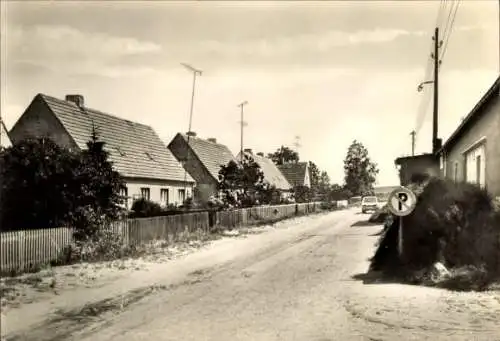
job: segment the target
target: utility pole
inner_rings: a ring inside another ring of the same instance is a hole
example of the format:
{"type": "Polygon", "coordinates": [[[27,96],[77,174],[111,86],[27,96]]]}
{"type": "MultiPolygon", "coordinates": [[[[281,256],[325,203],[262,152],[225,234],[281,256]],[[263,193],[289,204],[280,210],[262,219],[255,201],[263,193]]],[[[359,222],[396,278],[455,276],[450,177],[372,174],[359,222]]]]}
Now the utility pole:
{"type": "Polygon", "coordinates": [[[439,80],[439,67],[440,63],[439,56],[439,49],[441,45],[441,41],[439,39],[439,29],[437,26],[435,29],[435,33],[433,38],[434,42],[434,51],[433,55],[434,65],[434,78],[433,82],[434,88],[433,111],[433,127],[432,148],[432,152],[435,153],[439,150],[438,139],[438,114],[439,104],[438,100],[439,80]]]}
{"type": "MultiPolygon", "coordinates": [[[[190,151],[189,148],[192,125],[192,120],[194,104],[195,91],[196,79],[198,75],[202,76],[202,71],[195,68],[190,65],[185,63],[180,64],[193,73],[193,80],[191,100],[190,109],[189,123],[187,137],[187,141],[186,156],[185,163],[187,163],[189,158],[190,151]]],[[[185,166],[184,183],[184,195],[186,199],[187,172],[186,168],[185,166]]]]}
{"type": "Polygon", "coordinates": [[[410,134],[412,138],[412,154],[410,155],[414,156],[415,154],[415,140],[416,132],[415,130],[410,133],[410,134]]]}
{"type": "Polygon", "coordinates": [[[240,107],[240,117],[241,115],[240,126],[241,131],[240,138],[240,161],[243,162],[243,129],[245,124],[244,119],[244,106],[248,104],[248,101],[245,101],[237,105],[240,107]]]}

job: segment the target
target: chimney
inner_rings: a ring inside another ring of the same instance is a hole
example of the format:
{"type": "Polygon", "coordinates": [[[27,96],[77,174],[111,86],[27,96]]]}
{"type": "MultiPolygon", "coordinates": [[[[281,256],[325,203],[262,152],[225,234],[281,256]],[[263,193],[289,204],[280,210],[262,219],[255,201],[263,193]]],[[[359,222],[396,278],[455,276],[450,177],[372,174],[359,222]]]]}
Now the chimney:
{"type": "Polygon", "coordinates": [[[244,149],[244,152],[248,153],[252,155],[253,155],[252,149],[246,148],[248,149],[244,149]]]}
{"type": "Polygon", "coordinates": [[[194,131],[190,131],[186,133],[186,135],[192,137],[196,137],[197,135],[194,131]]]}
{"type": "Polygon", "coordinates": [[[84,98],[82,95],[76,94],[69,94],[65,96],[66,101],[71,102],[75,104],[79,107],[84,107],[84,98]]]}
{"type": "Polygon", "coordinates": [[[258,152],[257,155],[263,157],[264,157],[264,153],[260,152],[258,152]]]}
{"type": "Polygon", "coordinates": [[[213,143],[217,143],[217,142],[216,138],[209,138],[206,140],[213,143]]]}

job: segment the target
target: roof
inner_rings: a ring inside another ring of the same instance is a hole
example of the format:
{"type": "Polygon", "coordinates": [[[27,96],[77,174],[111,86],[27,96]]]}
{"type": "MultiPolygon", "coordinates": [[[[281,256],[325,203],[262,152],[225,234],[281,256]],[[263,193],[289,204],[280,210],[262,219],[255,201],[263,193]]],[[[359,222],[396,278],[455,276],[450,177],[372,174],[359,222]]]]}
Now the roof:
{"type": "Polygon", "coordinates": [[[288,190],[292,189],[292,187],[285,177],[271,159],[261,156],[254,154],[249,153],[244,151],[244,155],[252,158],[260,167],[264,174],[264,180],[268,182],[269,184],[274,185],[277,189],[284,190],[288,190]]]}
{"type": "Polygon", "coordinates": [[[288,163],[277,166],[278,168],[292,186],[303,186],[306,174],[308,162],[299,162],[297,163],[288,163]]]}
{"type": "Polygon", "coordinates": [[[395,164],[397,165],[404,161],[408,160],[421,159],[427,158],[432,159],[436,158],[435,157],[435,155],[431,153],[424,153],[426,154],[421,154],[412,156],[408,156],[400,157],[395,159],[395,164]]]}
{"type": "Polygon", "coordinates": [[[496,97],[500,96],[500,75],[488,90],[465,118],[440,149],[438,150],[437,154],[441,154],[445,150],[451,147],[457,139],[459,139],[462,135],[474,122],[485,114],[486,110],[484,110],[486,105],[496,97]]]}
{"type": "Polygon", "coordinates": [[[86,144],[91,135],[93,123],[96,128],[100,141],[105,142],[105,148],[109,153],[109,157],[117,171],[125,177],[165,180],[194,182],[193,178],[185,172],[182,166],[151,127],[146,125],[130,121],[89,108],[81,108],[72,102],[62,100],[42,94],[36,96],[41,98],[60,121],[80,149],[86,149],[86,144]]]}
{"type": "MultiPolygon", "coordinates": [[[[227,146],[216,142],[212,142],[204,139],[193,136],[189,136],[189,145],[191,149],[212,176],[212,177],[218,181],[220,169],[222,165],[227,165],[231,161],[236,161],[234,156],[227,146]]],[[[179,133],[177,134],[183,138],[183,140],[187,142],[188,136],[185,134],[179,133]]]]}
{"type": "Polygon", "coordinates": [[[12,144],[9,135],[8,131],[3,122],[4,121],[0,121],[0,147],[2,147],[6,148],[11,146],[12,144]]]}

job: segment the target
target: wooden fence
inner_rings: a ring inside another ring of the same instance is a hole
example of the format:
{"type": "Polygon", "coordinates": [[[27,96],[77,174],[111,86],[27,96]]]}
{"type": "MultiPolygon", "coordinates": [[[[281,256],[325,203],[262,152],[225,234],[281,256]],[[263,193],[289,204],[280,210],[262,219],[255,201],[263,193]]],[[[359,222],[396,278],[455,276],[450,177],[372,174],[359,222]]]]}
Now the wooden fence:
{"type": "MultiPolygon", "coordinates": [[[[216,219],[210,219],[208,212],[202,212],[168,216],[145,218],[129,219],[113,222],[111,227],[113,231],[122,237],[126,245],[137,245],[155,240],[164,240],[171,243],[181,240],[185,240],[186,236],[207,235],[215,225],[230,229],[262,223],[271,222],[296,216],[309,214],[316,211],[319,207],[319,203],[306,203],[294,205],[264,206],[228,211],[212,212],[216,219]]],[[[5,232],[0,232],[0,273],[4,274],[13,271],[24,271],[45,264],[57,259],[65,248],[73,241],[71,228],[61,227],[59,228],[5,232]]]]}

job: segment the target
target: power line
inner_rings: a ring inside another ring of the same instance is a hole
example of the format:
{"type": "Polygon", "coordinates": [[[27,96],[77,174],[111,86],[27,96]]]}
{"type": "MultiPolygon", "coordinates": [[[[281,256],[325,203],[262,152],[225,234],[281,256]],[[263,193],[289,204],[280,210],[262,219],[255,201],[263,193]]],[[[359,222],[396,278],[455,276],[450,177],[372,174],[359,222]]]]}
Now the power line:
{"type": "Polygon", "coordinates": [[[444,42],[442,52],[440,58],[441,62],[442,61],[446,52],[450,36],[451,36],[452,31],[457,12],[460,4],[460,0],[458,0],[455,2],[456,4],[451,20],[448,32],[447,33],[444,37],[444,42]]]}
{"type": "Polygon", "coordinates": [[[440,5],[437,14],[435,27],[440,27],[441,25],[442,16],[444,11],[445,5],[445,0],[440,0],[440,5]]]}

